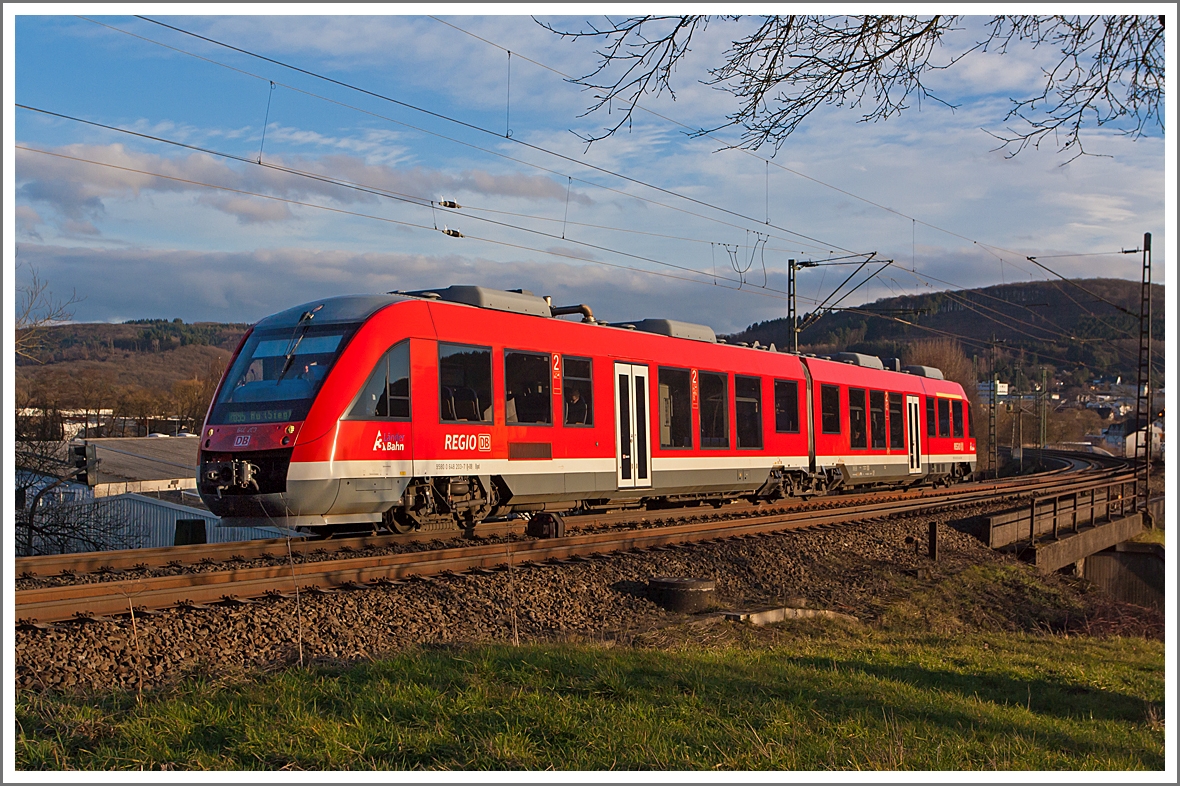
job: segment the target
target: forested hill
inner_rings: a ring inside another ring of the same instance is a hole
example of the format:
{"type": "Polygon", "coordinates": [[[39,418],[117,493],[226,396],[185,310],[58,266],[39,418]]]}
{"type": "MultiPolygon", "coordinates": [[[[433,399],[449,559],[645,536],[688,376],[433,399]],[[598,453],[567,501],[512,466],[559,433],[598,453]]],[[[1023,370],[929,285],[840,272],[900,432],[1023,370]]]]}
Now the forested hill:
{"type": "MultiPolygon", "coordinates": [[[[809,352],[854,351],[883,356],[904,356],[904,347],[922,339],[958,337],[968,357],[986,354],[993,336],[1008,350],[1004,354],[1023,351],[1027,362],[1051,364],[1063,372],[1134,375],[1137,366],[1141,283],[1119,279],[1083,279],[1075,282],[1088,292],[1061,280],[1002,285],[973,290],[936,292],[883,299],[851,310],[826,314],[800,335],[800,348],[809,352]],[[1136,316],[1124,313],[1102,300],[1119,305],[1136,316]]],[[[732,342],[775,343],[780,349],[791,346],[791,332],[785,318],[752,324],[746,330],[726,338],[732,342]]],[[[1163,359],[1164,315],[1163,286],[1153,284],[1153,331],[1157,368],[1163,359]]]]}
{"type": "Polygon", "coordinates": [[[42,407],[72,409],[112,409],[120,413],[180,414],[195,419],[200,417],[229,357],[249,325],[243,324],[200,323],[189,324],[179,320],[142,319],[119,324],[101,323],[73,323],[39,328],[24,347],[32,357],[17,356],[15,387],[18,407],[42,407]]]}
{"type": "Polygon", "coordinates": [[[233,350],[248,324],[228,324],[204,322],[186,323],[179,319],[138,319],[120,323],[74,323],[46,327],[40,333],[33,359],[17,356],[17,365],[43,365],[71,361],[121,359],[133,354],[148,353],[152,354],[189,346],[205,346],[233,350]]]}

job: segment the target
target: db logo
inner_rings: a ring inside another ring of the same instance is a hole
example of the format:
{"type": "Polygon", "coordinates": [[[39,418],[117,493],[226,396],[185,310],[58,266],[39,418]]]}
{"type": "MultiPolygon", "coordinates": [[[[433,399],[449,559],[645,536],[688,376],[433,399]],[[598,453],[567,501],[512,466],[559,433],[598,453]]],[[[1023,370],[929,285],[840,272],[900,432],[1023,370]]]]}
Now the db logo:
{"type": "Polygon", "coordinates": [[[444,442],[444,449],[448,450],[469,451],[477,450],[483,452],[491,452],[491,438],[490,434],[463,434],[461,435],[445,435],[444,442]]]}
{"type": "Polygon", "coordinates": [[[237,435],[234,440],[234,447],[244,447],[249,445],[251,437],[247,434],[248,435],[237,435]]]}

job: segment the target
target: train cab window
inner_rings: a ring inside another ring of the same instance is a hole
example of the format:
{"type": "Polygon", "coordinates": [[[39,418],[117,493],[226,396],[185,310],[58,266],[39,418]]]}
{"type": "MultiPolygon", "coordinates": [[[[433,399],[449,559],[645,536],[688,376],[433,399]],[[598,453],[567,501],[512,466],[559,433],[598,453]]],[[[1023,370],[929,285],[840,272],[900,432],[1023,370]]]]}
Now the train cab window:
{"type": "Polygon", "coordinates": [[[377,363],[370,377],[350,409],[346,418],[367,420],[376,419],[410,419],[409,350],[409,341],[402,341],[387,351],[377,363]]]}
{"type": "Polygon", "coordinates": [[[550,354],[513,351],[505,351],[505,401],[506,423],[511,424],[551,424],[552,398],[550,383],[550,354]]]}
{"type": "Polygon", "coordinates": [[[849,388],[849,397],[850,447],[863,449],[868,447],[865,406],[865,390],[849,388]]]}
{"type": "Polygon", "coordinates": [[[563,356],[562,363],[562,380],[563,390],[564,424],[568,426],[593,426],[592,371],[592,361],[588,359],[563,356]]]}
{"type": "Polygon", "coordinates": [[[943,398],[937,399],[938,413],[938,437],[950,437],[951,433],[950,400],[943,398]]]}
{"type": "Polygon", "coordinates": [[[903,399],[902,394],[891,391],[888,395],[889,423],[889,448],[894,449],[904,448],[903,399]]]}
{"type": "Polygon", "coordinates": [[[821,426],[823,434],[841,434],[840,389],[835,385],[821,385],[821,426]]]}
{"type": "Polygon", "coordinates": [[[775,427],[777,433],[799,433],[798,385],[796,381],[790,380],[775,380],[774,384],[775,394],[775,427]]]}
{"type": "Polygon", "coordinates": [[[975,434],[973,426],[973,419],[971,405],[968,403],[965,408],[967,424],[968,437],[973,439],[975,438],[975,434]]]}
{"type": "Polygon", "coordinates": [[[761,378],[754,377],[735,376],[736,435],[738,448],[759,449],[763,447],[762,431],[761,378]]]}
{"type": "Polygon", "coordinates": [[[729,448],[728,402],[728,378],[726,374],[721,373],[699,372],[701,448],[729,448]]]}
{"type": "Polygon", "coordinates": [[[960,400],[954,400],[952,403],[952,416],[953,438],[962,438],[964,434],[963,409],[963,402],[960,400]]]}
{"type": "Polygon", "coordinates": [[[885,393],[881,391],[869,391],[871,445],[873,449],[884,449],[887,443],[885,409],[885,393]]]}
{"type": "Polygon", "coordinates": [[[691,405],[691,371],[684,369],[660,368],[658,372],[660,447],[666,449],[689,449],[693,448],[691,405]]]}
{"type": "Polygon", "coordinates": [[[439,343],[440,394],[440,418],[446,422],[492,422],[491,349],[484,347],[439,343]]]}
{"type": "Polygon", "coordinates": [[[927,432],[927,437],[936,437],[936,427],[937,422],[936,418],[935,401],[934,397],[926,396],[925,401],[927,432]]]}

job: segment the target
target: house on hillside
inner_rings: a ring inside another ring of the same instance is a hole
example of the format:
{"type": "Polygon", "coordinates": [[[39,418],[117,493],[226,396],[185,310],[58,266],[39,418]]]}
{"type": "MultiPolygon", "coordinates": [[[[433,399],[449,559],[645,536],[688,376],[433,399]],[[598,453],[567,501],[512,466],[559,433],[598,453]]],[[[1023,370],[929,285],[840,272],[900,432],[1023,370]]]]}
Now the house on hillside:
{"type": "MultiPolygon", "coordinates": [[[[1128,457],[1142,454],[1147,442],[1148,426],[1135,430],[1136,423],[1134,417],[1115,423],[1103,430],[1103,446],[1114,455],[1128,457]]],[[[1150,425],[1151,441],[1152,456],[1163,458],[1163,421],[1155,421],[1150,425]]]]}

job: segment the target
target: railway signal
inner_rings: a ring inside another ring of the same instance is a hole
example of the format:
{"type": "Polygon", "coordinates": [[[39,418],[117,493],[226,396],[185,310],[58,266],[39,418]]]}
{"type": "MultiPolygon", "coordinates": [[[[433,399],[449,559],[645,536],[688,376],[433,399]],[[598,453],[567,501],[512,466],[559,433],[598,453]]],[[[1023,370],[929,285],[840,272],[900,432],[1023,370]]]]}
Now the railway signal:
{"type": "Polygon", "coordinates": [[[95,445],[87,443],[82,445],[76,445],[72,447],[76,479],[87,486],[94,487],[97,483],[97,468],[98,462],[95,445]]]}

